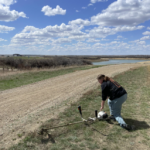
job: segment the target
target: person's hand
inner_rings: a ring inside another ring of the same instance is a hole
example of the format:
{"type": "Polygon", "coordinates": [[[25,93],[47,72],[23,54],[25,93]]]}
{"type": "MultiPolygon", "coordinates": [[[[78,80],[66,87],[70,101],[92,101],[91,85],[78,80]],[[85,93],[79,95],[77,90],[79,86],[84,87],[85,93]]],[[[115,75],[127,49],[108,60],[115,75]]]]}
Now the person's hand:
{"type": "Polygon", "coordinates": [[[100,111],[102,111],[104,107],[105,106],[101,106],[100,111]]]}
{"type": "Polygon", "coordinates": [[[104,107],[105,101],[102,100],[101,105],[101,106],[100,110],[101,112],[104,107]]]}

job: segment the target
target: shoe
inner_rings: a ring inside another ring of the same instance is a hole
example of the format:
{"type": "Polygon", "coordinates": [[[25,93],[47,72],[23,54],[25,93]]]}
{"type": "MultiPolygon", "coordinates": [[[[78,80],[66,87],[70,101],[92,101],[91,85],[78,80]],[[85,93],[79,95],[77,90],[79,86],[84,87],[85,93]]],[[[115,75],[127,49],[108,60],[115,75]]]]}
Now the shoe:
{"type": "Polygon", "coordinates": [[[134,125],[122,124],[122,127],[127,130],[131,131],[135,130],[135,126],[134,125]]]}
{"type": "Polygon", "coordinates": [[[115,117],[112,115],[108,118],[111,119],[114,121],[116,121],[115,117]]]}

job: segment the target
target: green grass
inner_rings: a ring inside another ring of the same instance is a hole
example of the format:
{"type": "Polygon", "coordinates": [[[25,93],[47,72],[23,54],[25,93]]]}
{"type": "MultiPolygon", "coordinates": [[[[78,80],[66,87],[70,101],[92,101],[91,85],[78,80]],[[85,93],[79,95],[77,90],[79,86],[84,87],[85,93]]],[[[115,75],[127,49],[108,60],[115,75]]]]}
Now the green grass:
{"type": "MultiPolygon", "coordinates": [[[[76,124],[72,126],[64,127],[55,129],[50,131],[52,136],[51,138],[43,137],[37,134],[37,132],[31,133],[22,141],[17,145],[15,145],[9,149],[12,150],[26,150],[24,149],[33,150],[41,149],[44,150],[64,150],[62,149],[71,150],[78,150],[82,149],[91,150],[98,150],[96,149],[105,150],[133,150],[150,149],[150,126],[147,124],[150,124],[149,116],[150,110],[150,103],[149,99],[150,95],[150,80],[149,82],[150,74],[150,67],[140,67],[140,68],[126,72],[115,77],[114,79],[120,83],[128,92],[128,99],[123,105],[122,111],[122,115],[125,120],[127,124],[133,124],[137,127],[135,131],[129,132],[123,129],[119,126],[117,122],[112,122],[112,124],[104,121],[98,121],[88,126],[83,123],[81,124],[76,124]],[[90,127],[97,129],[97,131],[91,129],[90,127]]],[[[82,96],[78,102],[74,103],[62,113],[60,114],[58,118],[49,120],[44,123],[42,127],[51,127],[72,122],[80,121],[81,119],[77,107],[81,104],[82,108],[83,117],[87,119],[89,117],[94,117],[94,111],[100,109],[101,97],[101,91],[100,86],[97,89],[89,91],[82,96]]],[[[104,109],[109,115],[109,109],[106,103],[104,109]]]]}
{"type": "Polygon", "coordinates": [[[65,68],[59,70],[49,71],[30,72],[26,73],[13,75],[9,76],[3,77],[0,78],[0,91],[3,91],[4,90],[13,88],[23,86],[21,85],[25,85],[33,83],[47,79],[58,76],[74,72],[74,71],[83,70],[94,68],[102,67],[99,65],[100,66],[96,66],[92,65],[94,66],[83,66],[68,68],[65,69],[65,68]]]}

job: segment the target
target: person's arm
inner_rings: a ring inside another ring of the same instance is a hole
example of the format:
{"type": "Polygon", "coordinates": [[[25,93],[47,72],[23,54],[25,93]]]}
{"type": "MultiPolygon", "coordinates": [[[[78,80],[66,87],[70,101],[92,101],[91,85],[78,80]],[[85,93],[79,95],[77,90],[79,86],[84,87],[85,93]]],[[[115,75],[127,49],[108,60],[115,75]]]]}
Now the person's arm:
{"type": "Polygon", "coordinates": [[[104,107],[105,101],[102,100],[101,105],[101,106],[100,110],[101,112],[104,107]]]}
{"type": "Polygon", "coordinates": [[[103,83],[101,86],[102,90],[102,99],[100,111],[102,111],[104,109],[104,105],[107,98],[108,98],[107,93],[107,83],[103,83]]]}

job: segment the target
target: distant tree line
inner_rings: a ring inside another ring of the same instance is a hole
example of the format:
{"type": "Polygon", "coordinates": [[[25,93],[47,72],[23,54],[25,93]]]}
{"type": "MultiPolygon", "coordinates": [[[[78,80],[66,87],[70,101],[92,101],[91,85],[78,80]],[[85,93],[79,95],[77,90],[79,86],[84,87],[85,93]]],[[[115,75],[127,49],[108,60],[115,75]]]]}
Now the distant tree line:
{"type": "Polygon", "coordinates": [[[1,66],[4,65],[12,67],[18,69],[24,69],[41,68],[46,68],[62,66],[66,67],[66,66],[83,65],[92,65],[92,61],[91,63],[90,61],[79,58],[69,58],[61,56],[55,56],[51,58],[43,58],[35,59],[37,58],[27,59],[12,57],[0,58],[0,64],[1,66]]]}

